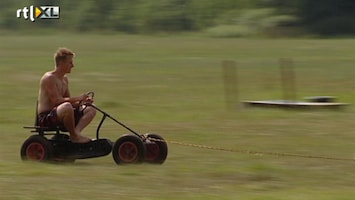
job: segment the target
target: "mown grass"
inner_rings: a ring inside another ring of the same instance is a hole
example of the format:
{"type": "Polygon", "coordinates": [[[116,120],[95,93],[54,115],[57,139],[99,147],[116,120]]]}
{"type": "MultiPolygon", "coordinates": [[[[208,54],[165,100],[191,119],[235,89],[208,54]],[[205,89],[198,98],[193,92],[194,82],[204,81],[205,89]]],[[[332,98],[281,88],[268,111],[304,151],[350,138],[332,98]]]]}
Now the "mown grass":
{"type": "MultiPolygon", "coordinates": [[[[184,199],[353,199],[354,163],[350,161],[339,161],[305,158],[256,155],[196,148],[169,143],[169,157],[163,165],[139,165],[117,166],[111,156],[77,161],[74,165],[49,164],[25,162],[20,161],[19,151],[23,141],[31,134],[21,126],[33,124],[35,103],[38,90],[38,80],[44,72],[53,68],[52,56],[57,47],[66,46],[77,52],[76,66],[70,75],[72,95],[91,90],[96,92],[96,104],[100,107],[138,132],[155,132],[172,141],[236,149],[348,158],[355,157],[353,126],[355,118],[352,105],[343,110],[292,110],[244,108],[236,104],[235,109],[226,109],[221,64],[222,60],[235,60],[238,64],[238,95],[240,100],[245,99],[251,100],[282,99],[278,58],[293,58],[296,77],[297,98],[318,95],[336,95],[341,102],[355,103],[354,88],[355,39],[312,40],[300,39],[222,39],[191,36],[155,36],[62,34],[50,35],[0,35],[0,111],[1,140],[0,145],[0,199],[184,199]]],[[[108,119],[102,130],[102,136],[114,140],[127,131],[108,119]]],[[[84,133],[93,137],[100,117],[98,116],[84,133]]]]}

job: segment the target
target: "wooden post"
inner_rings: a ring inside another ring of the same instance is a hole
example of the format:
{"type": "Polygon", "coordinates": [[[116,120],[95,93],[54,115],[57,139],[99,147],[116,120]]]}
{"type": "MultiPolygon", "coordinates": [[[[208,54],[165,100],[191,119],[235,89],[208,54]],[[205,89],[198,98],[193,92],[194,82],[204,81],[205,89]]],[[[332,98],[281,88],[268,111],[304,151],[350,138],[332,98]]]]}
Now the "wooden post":
{"type": "Polygon", "coordinates": [[[231,60],[226,60],[222,61],[222,67],[224,83],[225,94],[226,108],[229,110],[234,109],[237,104],[239,93],[238,95],[238,90],[237,83],[238,85],[237,73],[237,69],[236,62],[231,60]]]}
{"type": "Polygon", "coordinates": [[[283,92],[283,96],[284,100],[289,101],[296,101],[297,95],[296,97],[296,92],[295,77],[293,67],[293,63],[292,59],[289,59],[283,58],[279,60],[280,65],[281,79],[282,88],[283,92]]]}

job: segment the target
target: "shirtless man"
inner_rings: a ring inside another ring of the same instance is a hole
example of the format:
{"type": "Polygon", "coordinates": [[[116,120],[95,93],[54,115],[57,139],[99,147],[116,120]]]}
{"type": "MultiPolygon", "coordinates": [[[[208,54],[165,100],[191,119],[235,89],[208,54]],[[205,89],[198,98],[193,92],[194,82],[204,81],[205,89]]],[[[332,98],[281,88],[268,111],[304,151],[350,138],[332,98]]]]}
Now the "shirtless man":
{"type": "Polygon", "coordinates": [[[54,70],[45,73],[40,81],[40,86],[38,104],[38,122],[40,126],[49,127],[63,124],[70,134],[70,138],[73,143],[88,143],[91,139],[81,134],[81,132],[92,120],[95,116],[96,110],[89,106],[84,109],[78,107],[79,103],[83,101],[89,103],[93,103],[93,101],[86,93],[79,96],[73,97],[70,96],[68,81],[66,74],[71,72],[71,70],[74,66],[73,61],[75,54],[70,50],[66,48],[59,48],[54,56],[55,64],[54,70]]]}

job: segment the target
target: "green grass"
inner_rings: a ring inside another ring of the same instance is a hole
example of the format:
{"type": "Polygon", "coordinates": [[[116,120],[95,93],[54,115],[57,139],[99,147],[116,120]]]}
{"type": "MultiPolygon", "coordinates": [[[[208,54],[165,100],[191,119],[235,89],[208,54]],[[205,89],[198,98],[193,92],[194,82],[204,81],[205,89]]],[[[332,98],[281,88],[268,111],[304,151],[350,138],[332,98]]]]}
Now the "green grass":
{"type": "MultiPolygon", "coordinates": [[[[70,75],[72,95],[91,90],[96,92],[95,100],[97,105],[138,132],[155,132],[172,141],[235,149],[350,158],[355,157],[354,108],[350,106],[343,110],[305,110],[301,111],[272,109],[244,108],[236,105],[236,109],[226,110],[221,65],[222,60],[235,60],[238,64],[238,99],[258,100],[282,99],[278,58],[293,58],[296,77],[297,98],[316,95],[335,95],[340,102],[355,103],[355,73],[355,39],[314,40],[298,39],[224,39],[190,36],[150,36],[63,34],[45,36],[29,35],[0,35],[0,125],[1,129],[0,152],[0,199],[150,199],[271,199],[333,199],[350,200],[354,194],[355,170],[353,162],[291,157],[282,157],[219,151],[169,144],[169,155],[164,165],[137,165],[117,166],[111,156],[77,161],[72,165],[65,165],[22,162],[18,153],[22,143],[31,133],[22,126],[33,124],[35,103],[37,95],[39,79],[44,72],[53,68],[53,54],[57,47],[64,46],[71,48],[77,53],[76,66],[70,75]]],[[[102,130],[102,136],[115,140],[127,131],[108,119],[102,130]]],[[[85,133],[93,138],[100,116],[86,129],[85,133]]]]}

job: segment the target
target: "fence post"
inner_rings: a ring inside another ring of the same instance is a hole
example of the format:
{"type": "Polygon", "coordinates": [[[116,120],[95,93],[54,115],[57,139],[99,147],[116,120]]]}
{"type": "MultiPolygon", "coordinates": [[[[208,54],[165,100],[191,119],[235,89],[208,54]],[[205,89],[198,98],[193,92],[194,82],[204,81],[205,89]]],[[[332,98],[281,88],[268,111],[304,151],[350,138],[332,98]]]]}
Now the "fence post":
{"type": "Polygon", "coordinates": [[[284,100],[289,101],[295,101],[297,97],[296,98],[296,93],[295,76],[293,68],[293,63],[292,59],[281,58],[279,61],[280,65],[281,78],[281,82],[283,91],[283,96],[284,100]]]}
{"type": "Polygon", "coordinates": [[[222,67],[224,83],[224,92],[225,96],[226,108],[228,110],[230,110],[236,107],[238,100],[239,96],[238,91],[238,87],[237,66],[235,61],[229,60],[225,60],[223,61],[222,62],[222,67]]]}

